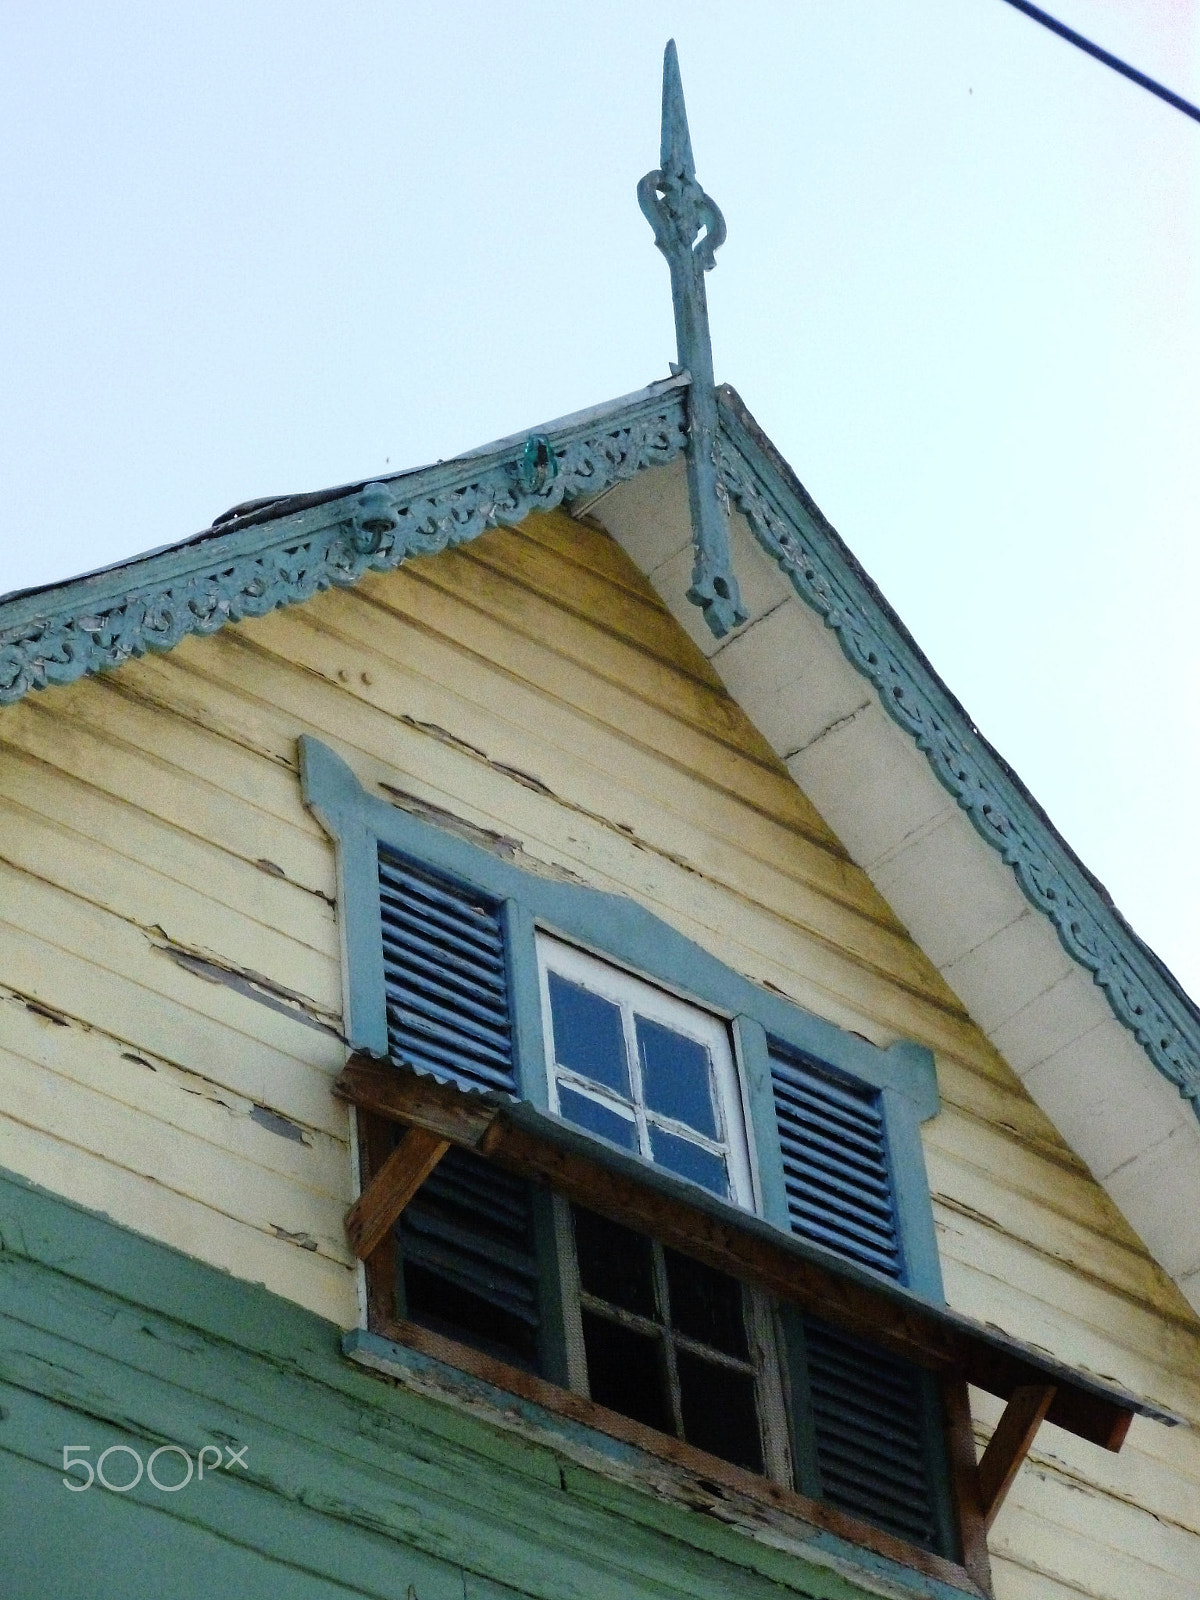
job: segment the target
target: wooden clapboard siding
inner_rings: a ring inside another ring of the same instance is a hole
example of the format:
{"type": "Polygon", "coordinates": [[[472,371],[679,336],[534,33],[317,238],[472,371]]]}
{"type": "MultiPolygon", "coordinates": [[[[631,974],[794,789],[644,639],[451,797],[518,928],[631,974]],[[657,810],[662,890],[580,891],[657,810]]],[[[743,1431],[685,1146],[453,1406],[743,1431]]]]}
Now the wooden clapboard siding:
{"type": "MultiPolygon", "coordinates": [[[[0,1110],[0,1164],[344,1324],[356,1318],[354,1279],[340,1224],[351,1190],[347,1118],[328,1090],[342,1059],[334,863],[330,843],[299,801],[295,738],[313,732],[399,804],[451,813],[536,867],[635,897],[743,973],[881,1044],[912,1036],[936,1051],[944,1111],[924,1132],[948,1293],[953,1304],[1174,1406],[1200,1426],[1200,1324],[994,1050],[613,540],[558,513],[276,614],[0,711],[0,1110]]],[[[1200,1600],[1200,1435],[1138,1422],[1118,1458],[1046,1429],[994,1529],[999,1597],[1155,1595],[1200,1600]]],[[[977,1399],[980,1444],[997,1421],[990,1401],[977,1399]]]]}

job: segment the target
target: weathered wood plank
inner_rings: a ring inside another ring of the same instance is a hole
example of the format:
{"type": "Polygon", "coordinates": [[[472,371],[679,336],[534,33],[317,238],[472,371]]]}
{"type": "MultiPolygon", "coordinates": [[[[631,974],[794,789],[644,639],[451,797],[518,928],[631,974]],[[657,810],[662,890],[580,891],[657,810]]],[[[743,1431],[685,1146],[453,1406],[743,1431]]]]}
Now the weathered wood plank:
{"type": "Polygon", "coordinates": [[[47,820],[68,827],[71,831],[169,879],[201,893],[263,927],[286,932],[288,936],[322,952],[336,952],[337,940],[334,910],[327,896],[289,880],[277,863],[266,860],[251,862],[130,802],[31,757],[11,745],[0,748],[0,796],[47,820]]]}
{"type": "Polygon", "coordinates": [[[127,951],[129,972],[120,970],[122,950],[109,949],[107,966],[90,959],[111,931],[104,927],[71,951],[0,920],[0,971],[12,988],[53,1015],[77,1019],[80,1025],[100,1028],[135,1052],[165,1061],[259,1101],[274,1104],[301,1123],[336,1133],[342,1128],[340,1114],[329,1098],[329,1085],[345,1054],[337,1041],[185,973],[162,957],[162,971],[142,965],[140,950],[127,951]],[[246,1025],[261,1024],[257,1038],[246,1025]],[[158,989],[145,980],[162,979],[158,989]]]}
{"type": "Polygon", "coordinates": [[[594,572],[587,564],[568,562],[545,541],[537,541],[526,535],[501,531],[498,539],[483,538],[473,543],[471,556],[482,564],[495,566],[532,592],[556,603],[562,610],[592,617],[612,632],[635,642],[664,661],[691,668],[696,654],[694,646],[683,647],[679,640],[686,638],[657,596],[647,597],[594,572]]]}
{"type": "MultiPolygon", "coordinates": [[[[289,657],[293,625],[324,630],[345,649],[355,644],[398,671],[426,680],[429,694],[445,695],[444,685],[453,684],[458,698],[488,715],[487,725],[478,724],[475,742],[501,737],[504,725],[529,726],[528,715],[541,716],[540,738],[581,760],[590,757],[618,771],[631,773],[648,764],[656,771],[676,772],[675,785],[686,779],[721,792],[798,831],[839,856],[845,855],[820,816],[783,771],[697,731],[628,691],[570,663],[543,646],[499,627],[472,608],[459,609],[461,642],[444,633],[455,613],[449,606],[436,629],[386,603],[390,587],[376,583],[362,593],[325,592],[300,611],[280,612],[239,625],[251,638],[280,647],[289,657]],[[490,644],[507,659],[500,674],[485,654],[490,644]]],[[[355,663],[341,661],[357,677],[355,663]]]]}
{"type": "MultiPolygon", "coordinates": [[[[145,1233],[159,1194],[166,1191],[267,1234],[295,1242],[301,1248],[344,1264],[349,1257],[342,1229],[347,1183],[335,1195],[247,1159],[210,1135],[224,1131],[214,1125],[206,1138],[167,1124],[104,1093],[74,1081],[68,1096],[63,1079],[7,1051],[0,1050],[0,1110],[13,1125],[35,1130],[143,1179],[143,1211],[138,1222],[126,1221],[145,1233]]],[[[325,1175],[314,1158],[311,1180],[324,1181],[325,1175]]]]}
{"type": "MultiPolygon", "coordinates": [[[[487,752],[492,770],[517,775],[517,782],[549,801],[541,814],[563,825],[563,807],[578,816],[580,808],[605,830],[646,842],[667,861],[679,856],[678,845],[691,845],[696,838],[685,816],[671,815],[669,792],[675,775],[668,770],[657,777],[658,800],[638,799],[625,790],[620,767],[595,765],[585,772],[570,758],[559,776],[562,753],[538,748],[527,728],[510,731],[507,742],[496,740],[497,723],[487,721],[497,753],[487,752]],[[532,772],[517,763],[529,760],[531,745],[541,758],[532,772]],[[618,817],[615,826],[606,818],[604,808],[618,817]]],[[[863,963],[895,975],[903,988],[959,1013],[961,1008],[939,975],[904,935],[893,930],[893,925],[797,886],[794,880],[787,886],[792,918],[801,923],[808,938],[802,941],[814,960],[816,942],[839,963],[852,951],[863,963]]],[[[454,740],[482,751],[472,740],[487,737],[483,723],[476,727],[473,713],[461,719],[448,717],[445,700],[430,693],[425,702],[433,726],[445,731],[446,719],[457,723],[449,732],[454,740]],[[434,711],[445,720],[438,724],[434,711]]],[[[685,856],[680,864],[690,873],[683,892],[698,893],[705,878],[685,856]]],[[[752,919],[760,914],[758,897],[750,890],[734,909],[752,919]]],[[[288,649],[313,665],[321,651],[297,639],[288,649]]],[[[730,907],[727,899],[716,924],[726,924],[730,907]]],[[[773,933],[764,937],[765,948],[774,949],[778,940],[773,933]]],[[[402,687],[386,695],[404,704],[402,687]]],[[[538,723],[538,710],[529,707],[530,726],[538,723]]],[[[610,753],[614,762],[618,759],[615,747],[610,753]]]]}
{"type": "MultiPolygon", "coordinates": [[[[981,1234],[996,1232],[1050,1260],[1087,1274],[1090,1278],[1184,1326],[1190,1326],[1194,1315],[1176,1286],[1126,1228],[1119,1227],[1101,1205],[1088,1206],[1096,1186],[1068,1176],[1048,1163],[1034,1164],[1014,1141],[990,1140],[985,1152],[996,1163],[990,1168],[947,1155],[930,1140],[925,1148],[931,1187],[947,1247],[969,1257],[981,1234]],[[1007,1159],[1010,1166],[1003,1182],[998,1176],[1007,1159]],[[1088,1221],[1078,1221],[1072,1212],[1085,1212],[1088,1221]],[[956,1235],[961,1242],[953,1247],[949,1241],[956,1235]]],[[[946,1124],[963,1120],[947,1110],[939,1118],[935,1136],[941,1140],[952,1135],[946,1124]]]]}
{"type": "Polygon", "coordinates": [[[75,1087],[101,1094],[150,1119],[217,1146],[295,1182],[341,1200],[349,1189],[349,1166],[346,1120],[321,1104],[322,1122],[333,1121],[336,1131],[300,1122],[294,1110],[296,1073],[276,1085],[271,1103],[254,1099],[222,1082],[220,1063],[214,1064],[215,1077],[183,1069],[159,1056],[146,1055],[96,1027],[34,1012],[10,991],[0,990],[0,1049],[46,1074],[53,1097],[70,1107],[75,1087]]]}
{"type": "Polygon", "coordinates": [[[1013,1393],[979,1463],[979,1495],[984,1525],[990,1529],[996,1518],[1057,1392],[1053,1384],[1020,1385],[1013,1393]]]}
{"type": "MultiPolygon", "coordinates": [[[[498,769],[508,796],[509,817],[495,818],[496,805],[485,822],[495,826],[498,820],[502,831],[516,831],[528,837],[531,829],[527,810],[535,812],[540,822],[531,825],[535,830],[549,826],[574,843],[568,860],[572,866],[579,857],[578,839],[580,824],[577,812],[567,811],[551,797],[541,797],[534,793],[530,801],[517,794],[516,801],[524,808],[518,821],[512,818],[513,797],[511,779],[506,778],[503,770],[498,769]]],[[[646,876],[647,851],[638,849],[636,841],[631,841],[625,828],[608,826],[607,837],[600,837],[600,847],[636,864],[640,872],[625,870],[612,886],[627,890],[646,876]]],[[[337,740],[347,732],[354,734],[355,705],[347,705],[337,689],[333,687],[328,721],[334,725],[333,738],[337,740]]],[[[896,1014],[894,1007],[897,997],[894,987],[881,986],[879,991],[889,1003],[885,1012],[887,1026],[895,1032],[915,1033],[923,1036],[928,1030],[929,1022],[913,1024],[911,1018],[896,1014]]],[[[451,780],[450,796],[452,807],[462,813],[465,808],[462,800],[456,799],[453,785],[457,783],[457,793],[470,792],[473,800],[484,787],[490,771],[484,763],[475,763],[478,778],[469,779],[459,776],[451,780]]],[[[844,998],[848,992],[862,989],[863,979],[860,972],[852,981],[847,975],[840,983],[825,983],[824,988],[844,998]]],[[[927,964],[920,964],[915,970],[920,973],[916,984],[928,983],[942,995],[948,994],[941,979],[927,964]]],[[[839,966],[843,959],[836,940],[821,940],[825,960],[839,966]]],[[[778,950],[777,923],[764,923],[763,944],[772,951],[778,950]]],[[[815,960],[816,950],[811,939],[799,938],[797,942],[801,962],[815,960]]],[[[647,809],[648,825],[663,831],[665,819],[661,804],[647,809]]],[[[728,900],[710,917],[709,928],[715,923],[720,929],[728,920],[728,900]]],[[[247,661],[244,668],[251,676],[261,676],[266,671],[262,657],[256,657],[253,662],[247,661]]],[[[290,691],[288,685],[296,682],[281,664],[276,670],[283,680],[278,692],[286,697],[290,691]]],[[[838,1014],[838,1020],[847,1019],[847,1026],[857,1026],[858,1011],[845,1010],[838,1014]]],[[[394,746],[403,733],[391,722],[383,724],[394,746]]],[[[967,1035],[959,1028],[935,1042],[943,1043],[949,1038],[956,1039],[960,1046],[967,1035]]],[[[687,880],[687,889],[693,893],[704,890],[703,879],[687,880]]],[[[433,762],[446,759],[439,750],[428,749],[427,760],[433,762]]],[[[793,883],[784,894],[794,906],[799,898],[793,883]]],[[[820,906],[814,906],[813,917],[826,918],[828,914],[820,908],[826,904],[823,900],[820,906]]],[[[317,731],[325,737],[331,737],[330,727],[319,726],[317,731]]],[[[432,739],[434,745],[444,745],[447,741],[439,734],[432,739]]],[[[610,776],[606,785],[610,801],[614,786],[610,776]]],[[[597,816],[597,823],[602,835],[606,832],[603,819],[597,816]]],[[[677,891],[668,888],[667,899],[678,898],[677,891]]],[[[871,938],[892,936],[883,931],[871,934],[871,938]]],[[[551,852],[550,859],[562,859],[563,852],[551,852]]],[[[911,953],[912,947],[903,942],[894,948],[907,949],[911,953]]],[[[384,696],[396,704],[396,696],[388,692],[384,696]]],[[[311,698],[311,686],[305,686],[305,696],[311,698]]],[[[671,824],[676,826],[676,838],[679,830],[675,818],[669,818],[671,824]]],[[[589,854],[593,859],[598,852],[593,846],[589,854]]],[[[594,781],[599,787],[601,780],[597,773],[594,781]]],[[[603,796],[597,794],[598,803],[604,804],[603,796]]],[[[869,921],[865,924],[869,930],[875,926],[869,921]]],[[[754,905],[750,902],[749,911],[754,915],[754,905]]],[[[739,898],[739,910],[746,910],[739,898]]],[[[969,1037],[977,1042],[979,1037],[973,1034],[969,1037]]],[[[838,915],[836,905],[831,912],[838,915]]],[[[769,981],[776,981],[771,973],[769,981]]],[[[585,859],[584,866],[592,864],[585,859]]],[[[800,994],[801,1003],[807,1003],[800,994]]]]}
{"type": "MultiPolygon", "coordinates": [[[[270,926],[215,902],[207,893],[181,884],[145,864],[75,830],[0,800],[0,859],[96,908],[143,928],[160,928],[163,939],[244,971],[261,973],[285,988],[305,996],[330,1019],[339,1016],[342,996],[340,962],[332,917],[323,920],[327,937],[324,950],[316,950],[293,939],[289,925],[270,926]]],[[[305,910],[317,911],[311,896],[305,910]]]]}
{"type": "MultiPolygon", "coordinates": [[[[579,519],[559,509],[549,513],[535,513],[514,529],[492,530],[502,536],[494,541],[494,547],[502,548],[502,538],[511,534],[542,546],[576,565],[585,567],[595,575],[619,586],[634,596],[662,606],[662,602],[649,580],[617,541],[600,524],[586,518],[579,519]]],[[[697,651],[697,675],[711,675],[713,682],[720,682],[701,653],[697,651]]],[[[413,566],[428,564],[418,561],[413,566]]]]}
{"type": "Polygon", "coordinates": [[[449,1141],[422,1128],[410,1127],[345,1215],[345,1231],[352,1252],[360,1260],[366,1260],[388,1235],[402,1212],[450,1147],[449,1141]]]}
{"type": "Polygon", "coordinates": [[[1153,1312],[1082,1281],[1080,1301],[1069,1293],[1074,1277],[1068,1272],[1057,1273],[1057,1283],[1044,1281],[1052,1274],[1036,1256],[1015,1246],[1002,1253],[1014,1278],[999,1277],[1000,1261],[994,1259],[987,1271],[977,1262],[942,1253],[942,1265],[948,1302],[975,1320],[1010,1330],[1024,1341],[1045,1349],[1059,1350],[1077,1368],[1106,1378],[1173,1410],[1194,1425],[1200,1417],[1200,1373],[1195,1356],[1195,1337],[1186,1330],[1166,1324],[1153,1312]]]}
{"type": "MultiPolygon", "coordinates": [[[[480,563],[470,551],[461,551],[449,566],[432,562],[427,569],[405,573],[414,591],[404,609],[434,623],[439,609],[452,618],[452,637],[459,637],[465,606],[469,605],[506,630],[514,630],[549,647],[581,667],[640,696],[650,704],[774,769],[778,759],[725,689],[714,688],[640,648],[637,642],[618,637],[586,618],[566,611],[508,578],[504,571],[480,563]]],[[[389,585],[386,591],[389,607],[396,609],[401,597],[389,585]]]]}
{"type": "Polygon", "coordinates": [[[25,700],[5,710],[0,725],[4,741],[56,769],[85,778],[89,783],[249,862],[268,859],[292,881],[332,897],[334,881],[333,859],[326,839],[302,811],[303,830],[256,806],[235,801],[213,783],[211,774],[235,760],[245,760],[237,746],[225,739],[208,739],[192,756],[192,766],[177,766],[157,746],[151,751],[104,728],[88,726],[53,714],[46,701],[25,700]]]}

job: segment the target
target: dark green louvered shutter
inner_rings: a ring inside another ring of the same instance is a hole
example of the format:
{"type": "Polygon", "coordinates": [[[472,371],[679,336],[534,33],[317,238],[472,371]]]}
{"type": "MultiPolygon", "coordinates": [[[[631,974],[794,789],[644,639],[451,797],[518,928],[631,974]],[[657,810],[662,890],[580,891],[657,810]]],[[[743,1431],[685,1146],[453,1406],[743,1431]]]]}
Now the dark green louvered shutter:
{"type": "Polygon", "coordinates": [[[529,1368],[538,1368],[539,1277],[530,1186],[467,1151],[450,1149],[402,1214],[399,1236],[407,1316],[529,1368]]]}
{"type": "MultiPolygon", "coordinates": [[[[795,1421],[798,1429],[807,1429],[807,1488],[831,1504],[922,1547],[948,1553],[950,1538],[944,1483],[944,1448],[936,1433],[937,1408],[928,1377],[917,1368],[807,1318],[795,1318],[792,1337],[803,1347],[802,1371],[793,1377],[804,1398],[795,1421]]],[[[880,1091],[833,1074],[798,1051],[771,1045],[771,1073],[789,1219],[795,1233],[892,1280],[904,1282],[904,1262],[880,1091]]]]}
{"type": "Polygon", "coordinates": [[[803,1321],[805,1372],[812,1422],[812,1453],[821,1499],[919,1546],[948,1555],[951,1536],[943,1467],[943,1447],[935,1435],[937,1409],[929,1391],[930,1379],[914,1366],[806,1317],[803,1321]]]}
{"type": "MultiPolygon", "coordinates": [[[[380,848],[379,879],[389,1046],[393,1060],[464,1088],[516,1091],[504,929],[499,907],[481,895],[380,848]]],[[[403,1213],[398,1232],[406,1314],[414,1320],[528,1366],[537,1366],[539,1290],[530,1186],[466,1151],[449,1150],[403,1213]]]]}
{"type": "Polygon", "coordinates": [[[389,1049],[393,1059],[468,1089],[515,1090],[511,1021],[503,928],[498,907],[474,892],[416,866],[382,847],[379,852],[379,880],[389,1049]]]}

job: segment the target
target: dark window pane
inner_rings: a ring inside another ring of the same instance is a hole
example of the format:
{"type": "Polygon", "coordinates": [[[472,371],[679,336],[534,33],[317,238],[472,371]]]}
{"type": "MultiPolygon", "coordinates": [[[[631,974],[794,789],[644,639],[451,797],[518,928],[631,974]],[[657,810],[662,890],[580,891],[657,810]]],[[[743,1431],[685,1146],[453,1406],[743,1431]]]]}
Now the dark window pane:
{"type": "Polygon", "coordinates": [[[711,1062],[708,1050],[701,1044],[653,1021],[637,1016],[636,1029],[642,1066],[645,1101],[649,1109],[683,1122],[709,1137],[716,1138],[718,1132],[713,1099],[711,1062]]]}
{"type": "Polygon", "coordinates": [[[557,1064],[629,1097],[631,1093],[620,1007],[550,971],[548,981],[557,1064]]]}
{"type": "Polygon", "coordinates": [[[725,1460],[755,1472],[763,1472],[763,1458],[753,1379],[750,1375],[712,1364],[684,1351],[677,1351],[684,1433],[688,1442],[725,1460]]]}
{"type": "Polygon", "coordinates": [[[410,1262],[404,1266],[404,1283],[409,1319],[515,1365],[538,1372],[537,1329],[518,1316],[471,1293],[440,1275],[410,1262]]]}
{"type": "Polygon", "coordinates": [[[674,1433],[668,1404],[661,1340],[640,1334],[584,1310],[582,1320],[590,1393],[595,1402],[660,1431],[674,1433]]]}
{"type": "Polygon", "coordinates": [[[668,1283],[672,1326],[680,1332],[730,1355],[746,1358],[748,1354],[741,1285],[731,1277],[679,1254],[667,1248],[664,1252],[668,1283]]]}
{"type": "Polygon", "coordinates": [[[638,1151],[638,1138],[636,1124],[600,1102],[560,1084],[558,1089],[561,1115],[579,1127],[603,1137],[628,1150],[638,1151]]]}
{"type": "Polygon", "coordinates": [[[722,1197],[729,1197],[729,1188],[725,1162],[723,1158],[687,1140],[651,1125],[650,1138],[653,1158],[656,1163],[722,1197]]]}
{"type": "Polygon", "coordinates": [[[623,1309],[651,1318],[657,1318],[651,1244],[648,1238],[586,1210],[574,1207],[573,1212],[580,1284],[585,1291],[623,1309]]]}

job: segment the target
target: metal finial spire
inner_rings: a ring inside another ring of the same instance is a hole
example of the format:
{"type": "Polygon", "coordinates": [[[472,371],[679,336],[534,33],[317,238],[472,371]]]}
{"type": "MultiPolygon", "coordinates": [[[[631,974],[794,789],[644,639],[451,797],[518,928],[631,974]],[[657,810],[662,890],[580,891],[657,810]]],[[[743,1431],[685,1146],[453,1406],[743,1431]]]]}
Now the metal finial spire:
{"type": "Polygon", "coordinates": [[[667,43],[664,59],[660,168],[647,174],[638,185],[638,201],[670,268],[680,368],[689,372],[687,471],[695,557],[689,599],[702,608],[711,631],[719,638],[746,619],[730,563],[727,497],[720,480],[716,461],[718,420],[704,276],[715,264],[714,254],[727,234],[722,213],[696,180],[676,48],[673,39],[667,43]]]}

